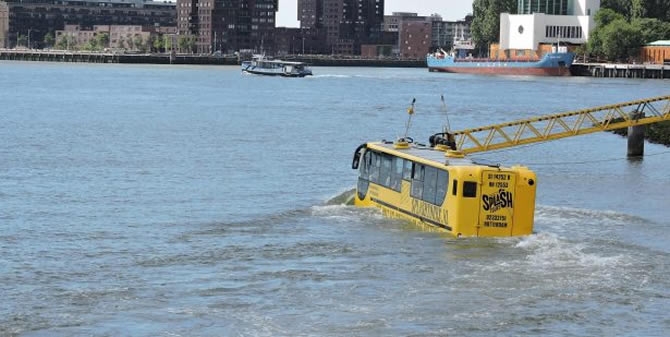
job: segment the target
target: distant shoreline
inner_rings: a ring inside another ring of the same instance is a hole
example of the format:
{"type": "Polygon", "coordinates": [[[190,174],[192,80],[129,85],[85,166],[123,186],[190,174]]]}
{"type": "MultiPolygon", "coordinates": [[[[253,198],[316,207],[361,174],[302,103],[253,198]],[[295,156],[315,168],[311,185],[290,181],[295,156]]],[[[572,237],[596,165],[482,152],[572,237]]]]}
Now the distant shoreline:
{"type": "MultiPolygon", "coordinates": [[[[72,51],[36,50],[18,50],[2,49],[0,53],[0,60],[36,61],[59,62],[115,63],[124,64],[181,64],[204,65],[240,65],[241,61],[237,56],[226,56],[186,54],[142,53],[122,53],[100,52],[72,51]]],[[[401,67],[426,68],[425,60],[374,59],[350,57],[311,55],[286,55],[282,60],[299,61],[314,66],[346,66],[353,67],[357,66],[376,67],[401,67]]]]}
{"type": "MultiPolygon", "coordinates": [[[[211,65],[240,65],[241,61],[237,56],[229,55],[225,56],[190,54],[138,53],[94,52],[56,50],[0,49],[0,60],[89,63],[149,64],[211,65]]],[[[665,79],[670,78],[670,65],[632,64],[585,63],[572,64],[571,73],[574,76],[615,78],[642,78],[665,79]]],[[[283,60],[304,62],[311,66],[360,67],[428,68],[425,60],[404,60],[392,58],[368,58],[322,55],[287,55],[280,58],[283,60]]]]}

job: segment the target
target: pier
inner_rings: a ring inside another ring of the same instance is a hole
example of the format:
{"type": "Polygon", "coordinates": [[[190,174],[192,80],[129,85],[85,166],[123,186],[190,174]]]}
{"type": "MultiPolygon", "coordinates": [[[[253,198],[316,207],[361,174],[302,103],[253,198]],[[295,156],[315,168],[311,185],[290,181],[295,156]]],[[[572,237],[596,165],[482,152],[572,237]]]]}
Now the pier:
{"type": "Polygon", "coordinates": [[[571,74],[577,76],[586,76],[608,78],[654,78],[659,79],[670,78],[670,65],[650,64],[622,64],[600,63],[574,63],[571,67],[571,74]]]}

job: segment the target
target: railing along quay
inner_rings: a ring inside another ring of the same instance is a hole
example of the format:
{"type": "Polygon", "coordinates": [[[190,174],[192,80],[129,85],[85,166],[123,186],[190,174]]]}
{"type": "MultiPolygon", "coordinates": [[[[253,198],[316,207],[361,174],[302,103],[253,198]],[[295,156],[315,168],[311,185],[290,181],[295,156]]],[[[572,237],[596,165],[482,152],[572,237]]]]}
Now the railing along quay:
{"type": "Polygon", "coordinates": [[[157,54],[143,53],[139,54],[123,53],[101,52],[69,51],[39,50],[12,50],[6,49],[0,51],[0,60],[35,61],[60,62],[112,63],[141,64],[198,64],[221,65],[234,65],[239,64],[238,57],[228,57],[208,55],[176,54],[157,54]]]}

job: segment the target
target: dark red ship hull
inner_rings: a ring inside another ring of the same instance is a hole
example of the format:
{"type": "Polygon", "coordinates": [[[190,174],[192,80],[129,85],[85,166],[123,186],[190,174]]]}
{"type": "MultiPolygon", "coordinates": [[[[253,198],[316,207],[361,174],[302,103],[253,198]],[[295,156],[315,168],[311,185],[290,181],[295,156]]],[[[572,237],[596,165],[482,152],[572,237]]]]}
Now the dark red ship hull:
{"type": "Polygon", "coordinates": [[[539,76],[567,76],[571,75],[569,67],[548,67],[544,68],[540,67],[464,67],[429,67],[429,71],[434,72],[460,73],[475,74],[502,75],[539,76]]]}

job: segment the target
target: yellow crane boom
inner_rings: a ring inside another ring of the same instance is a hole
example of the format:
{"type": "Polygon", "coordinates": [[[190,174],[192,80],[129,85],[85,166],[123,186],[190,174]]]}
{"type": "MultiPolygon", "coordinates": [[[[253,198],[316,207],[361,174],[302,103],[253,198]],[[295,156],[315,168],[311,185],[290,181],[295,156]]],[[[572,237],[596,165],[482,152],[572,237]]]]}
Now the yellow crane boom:
{"type": "Polygon", "coordinates": [[[472,153],[495,150],[528,144],[553,140],[579,135],[611,130],[632,126],[643,125],[663,121],[670,120],[670,95],[626,102],[587,109],[549,115],[471,129],[456,131],[452,133],[456,140],[456,146],[462,153],[472,153]],[[624,108],[635,107],[630,111],[626,112],[624,108]]]}

